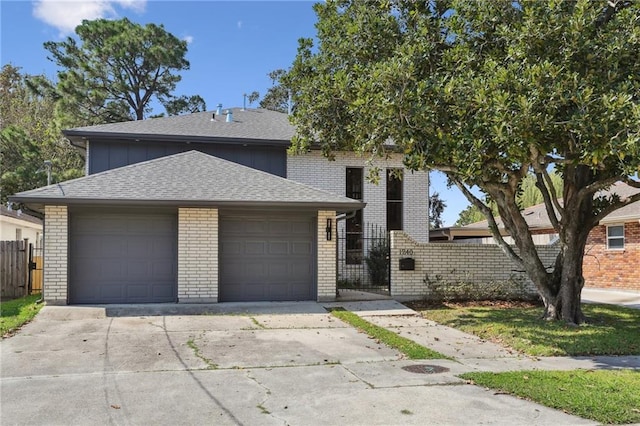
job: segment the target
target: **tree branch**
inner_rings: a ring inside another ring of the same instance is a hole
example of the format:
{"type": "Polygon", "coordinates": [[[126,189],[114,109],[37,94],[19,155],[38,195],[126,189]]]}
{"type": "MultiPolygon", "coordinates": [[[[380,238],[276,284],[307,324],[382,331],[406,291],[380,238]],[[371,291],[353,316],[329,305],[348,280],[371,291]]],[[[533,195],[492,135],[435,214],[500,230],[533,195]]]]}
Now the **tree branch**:
{"type": "MultiPolygon", "coordinates": [[[[555,188],[551,182],[549,177],[548,185],[550,182],[552,197],[549,193],[549,191],[545,183],[543,175],[546,171],[542,172],[536,172],[536,185],[542,194],[548,217],[554,229],[559,233],[560,231],[560,225],[557,217],[554,210],[554,206],[559,205],[556,195],[555,188]]],[[[560,214],[563,215],[563,211],[559,209],[560,214]]]]}
{"type": "Polygon", "coordinates": [[[454,176],[448,175],[448,176],[463,193],[467,199],[481,211],[487,218],[490,230],[494,238],[505,254],[513,261],[520,266],[524,268],[524,263],[521,257],[517,255],[511,246],[506,243],[500,232],[494,216],[490,208],[487,207],[481,200],[474,196],[464,184],[454,176]]]}

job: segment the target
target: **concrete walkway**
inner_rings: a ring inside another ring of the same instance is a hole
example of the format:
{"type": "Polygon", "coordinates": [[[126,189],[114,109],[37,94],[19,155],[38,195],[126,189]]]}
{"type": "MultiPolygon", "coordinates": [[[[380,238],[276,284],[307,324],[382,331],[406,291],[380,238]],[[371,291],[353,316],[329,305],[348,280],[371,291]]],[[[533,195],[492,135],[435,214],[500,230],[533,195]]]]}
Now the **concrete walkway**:
{"type": "MultiPolygon", "coordinates": [[[[523,370],[621,369],[640,369],[640,356],[545,357],[534,357],[523,355],[486,340],[434,322],[424,318],[420,314],[393,300],[324,304],[329,307],[339,306],[353,312],[372,323],[392,331],[415,342],[452,358],[460,365],[455,367],[455,374],[474,371],[486,371],[497,372],[523,370]]],[[[429,360],[429,364],[436,364],[450,367],[450,363],[437,360],[429,360]]]]}
{"type": "Polygon", "coordinates": [[[640,292],[615,290],[609,289],[583,288],[582,293],[582,301],[586,303],[595,303],[614,304],[631,308],[640,309],[640,292]]]}

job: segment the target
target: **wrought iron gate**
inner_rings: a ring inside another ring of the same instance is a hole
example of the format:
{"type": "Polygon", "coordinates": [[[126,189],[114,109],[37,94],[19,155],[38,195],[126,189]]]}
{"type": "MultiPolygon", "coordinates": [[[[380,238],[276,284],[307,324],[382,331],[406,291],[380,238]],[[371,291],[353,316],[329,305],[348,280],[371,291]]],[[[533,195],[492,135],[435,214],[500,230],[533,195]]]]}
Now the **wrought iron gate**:
{"type": "Polygon", "coordinates": [[[383,228],[374,226],[365,226],[363,232],[347,232],[346,226],[340,226],[337,231],[338,235],[337,242],[337,290],[346,289],[390,295],[390,251],[389,234],[383,228]]]}

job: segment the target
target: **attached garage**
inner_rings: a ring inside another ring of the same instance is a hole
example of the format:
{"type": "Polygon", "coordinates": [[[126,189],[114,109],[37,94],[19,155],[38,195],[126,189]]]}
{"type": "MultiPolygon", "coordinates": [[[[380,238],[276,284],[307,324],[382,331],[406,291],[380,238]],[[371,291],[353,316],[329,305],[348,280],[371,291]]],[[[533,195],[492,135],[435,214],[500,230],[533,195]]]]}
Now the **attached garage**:
{"type": "Polygon", "coordinates": [[[69,216],[69,302],[75,304],[100,303],[138,303],[175,302],[177,298],[177,215],[176,211],[140,210],[80,210],[72,211],[69,216]]]}
{"type": "Polygon", "coordinates": [[[315,300],[316,296],[315,276],[316,274],[315,247],[316,221],[315,212],[311,214],[264,213],[250,215],[222,214],[220,218],[220,240],[219,263],[220,267],[219,286],[219,300],[223,302],[228,301],[265,301],[315,300]]]}
{"type": "Polygon", "coordinates": [[[336,292],[336,261],[335,222],[337,213],[355,211],[365,206],[360,202],[195,151],[155,159],[18,194],[11,199],[45,213],[44,298],[50,304],[157,303],[161,302],[198,303],[254,301],[334,300],[336,292]]]}

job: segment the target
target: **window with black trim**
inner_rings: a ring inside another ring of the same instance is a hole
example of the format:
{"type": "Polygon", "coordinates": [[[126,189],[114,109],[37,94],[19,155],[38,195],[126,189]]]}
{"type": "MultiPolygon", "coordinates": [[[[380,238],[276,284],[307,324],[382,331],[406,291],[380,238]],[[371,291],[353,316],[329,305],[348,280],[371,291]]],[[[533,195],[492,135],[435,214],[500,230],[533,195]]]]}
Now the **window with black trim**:
{"type": "Polygon", "coordinates": [[[623,250],[625,245],[624,234],[624,225],[608,225],[607,228],[607,249],[616,250],[623,250]]]}
{"type": "MultiPolygon", "coordinates": [[[[363,217],[362,210],[358,210],[353,217],[346,220],[346,264],[357,265],[362,264],[363,256],[363,217]]],[[[359,200],[363,199],[363,168],[346,168],[346,196],[353,199],[359,200]]]]}
{"type": "Polygon", "coordinates": [[[402,181],[403,173],[403,169],[387,169],[386,173],[387,203],[387,231],[403,229],[403,185],[402,181]]]}

